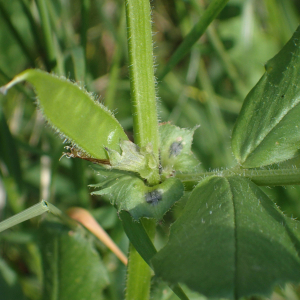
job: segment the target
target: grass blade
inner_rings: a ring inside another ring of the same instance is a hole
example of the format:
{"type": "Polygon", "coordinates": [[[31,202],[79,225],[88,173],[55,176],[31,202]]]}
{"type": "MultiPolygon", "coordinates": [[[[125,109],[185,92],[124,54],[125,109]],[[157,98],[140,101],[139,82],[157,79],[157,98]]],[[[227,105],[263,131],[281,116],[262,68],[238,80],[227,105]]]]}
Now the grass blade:
{"type": "Polygon", "coordinates": [[[214,0],[205,11],[198,22],[189,33],[171,57],[169,61],[165,67],[162,73],[159,77],[159,81],[163,79],[168,72],[190,51],[191,48],[203,34],[211,22],[212,22],[225,6],[229,0],[214,0]]]}
{"type": "Polygon", "coordinates": [[[56,216],[60,218],[62,222],[69,226],[69,227],[75,229],[78,225],[78,223],[73,220],[66,215],[59,209],[49,202],[44,200],[42,200],[42,201],[34,205],[15,215],[1,222],[0,223],[0,232],[1,232],[7,229],[20,223],[30,219],[38,216],[46,212],[49,212],[56,216]]]}
{"type": "Polygon", "coordinates": [[[44,201],[42,201],[23,211],[7,219],[0,223],[0,232],[1,232],[7,229],[20,223],[42,214],[49,211],[50,210],[49,206],[47,202],[43,200],[44,201]]]}

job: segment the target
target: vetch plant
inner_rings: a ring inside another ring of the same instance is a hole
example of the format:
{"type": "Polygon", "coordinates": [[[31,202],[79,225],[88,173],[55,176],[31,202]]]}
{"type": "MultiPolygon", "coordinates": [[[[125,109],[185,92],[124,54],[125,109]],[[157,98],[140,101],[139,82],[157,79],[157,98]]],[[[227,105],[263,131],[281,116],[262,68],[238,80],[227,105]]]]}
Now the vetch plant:
{"type": "MultiPolygon", "coordinates": [[[[191,129],[181,128],[170,123],[159,123],[157,114],[150,9],[149,0],[126,0],[127,35],[129,55],[131,102],[134,136],[131,142],[121,125],[111,112],[81,86],[66,79],[37,69],[29,69],[21,73],[0,89],[4,93],[20,82],[27,81],[33,86],[38,100],[38,107],[50,125],[70,143],[66,157],[81,158],[94,163],[93,168],[97,173],[97,183],[89,184],[93,189],[92,194],[110,202],[116,209],[130,243],[127,268],[126,299],[150,299],[151,274],[165,282],[180,299],[188,299],[192,290],[209,299],[236,299],[258,296],[268,297],[276,287],[300,282],[300,223],[286,216],[259,186],[300,185],[299,152],[300,144],[299,117],[300,87],[299,83],[300,55],[300,27],[276,56],[267,62],[265,74],[248,94],[243,104],[232,133],[232,151],[236,160],[235,167],[207,172],[202,170],[201,164],[191,151],[194,134],[199,124],[191,129]],[[168,211],[179,203],[183,207],[170,229],[170,234],[166,243],[158,251],[154,242],[157,223],[161,222],[168,211]]],[[[1,231],[28,219],[48,211],[57,216],[56,221],[42,222],[41,249],[41,258],[43,265],[43,299],[99,299],[109,280],[106,269],[95,247],[95,241],[91,233],[74,221],[74,214],[65,215],[48,201],[44,201],[0,223],[1,231]]],[[[162,74],[161,79],[172,69],[204,32],[210,23],[226,5],[226,0],[213,0],[205,11],[202,17],[175,52],[162,74]]],[[[92,227],[84,226],[93,232],[92,227]]]]}

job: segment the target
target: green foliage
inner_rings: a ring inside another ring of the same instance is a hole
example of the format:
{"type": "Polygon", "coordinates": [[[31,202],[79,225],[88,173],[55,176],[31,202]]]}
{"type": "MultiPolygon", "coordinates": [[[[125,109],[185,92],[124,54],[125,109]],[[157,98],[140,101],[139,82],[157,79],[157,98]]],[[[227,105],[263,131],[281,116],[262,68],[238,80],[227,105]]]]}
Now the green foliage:
{"type": "Polygon", "coordinates": [[[193,191],[181,215],[172,226],[169,240],[165,247],[156,254],[152,260],[155,272],[165,280],[172,283],[183,282],[191,288],[210,298],[238,299],[242,297],[254,295],[264,295],[268,296],[276,284],[282,285],[287,282],[300,282],[300,259],[299,255],[300,237],[299,229],[300,223],[285,217],[269,198],[254,184],[249,180],[238,177],[221,177],[213,176],[202,180],[193,191]]]}
{"type": "Polygon", "coordinates": [[[136,176],[127,172],[100,170],[98,173],[100,183],[93,185],[101,190],[91,193],[95,195],[101,195],[105,198],[108,198],[111,203],[116,206],[119,212],[122,210],[128,211],[137,222],[141,217],[154,218],[157,220],[161,220],[164,214],[169,210],[172,205],[182,197],[184,190],[183,185],[179,179],[174,178],[170,178],[158,185],[152,186],[150,187],[145,184],[143,180],[136,176]]]}
{"type": "Polygon", "coordinates": [[[114,150],[120,150],[119,143],[120,139],[128,139],[121,126],[109,111],[102,105],[96,101],[86,92],[78,86],[65,79],[52,76],[44,72],[37,70],[27,70],[15,77],[3,90],[3,92],[15,84],[25,80],[34,85],[39,101],[40,107],[47,120],[53,125],[56,130],[68,138],[72,144],[84,151],[93,158],[102,159],[107,158],[104,146],[108,147],[114,150]],[[85,134],[93,131],[93,135],[85,134]]]}
{"type": "Polygon", "coordinates": [[[158,126],[156,102],[154,67],[154,62],[152,42],[152,37],[150,11],[150,2],[137,0],[125,0],[126,11],[127,31],[129,57],[131,89],[131,99],[132,115],[135,129],[134,132],[135,143],[140,147],[146,147],[150,142],[152,147],[154,156],[156,160],[156,173],[153,177],[153,182],[157,184],[159,180],[158,177],[158,163],[159,147],[158,126]]]}
{"type": "Polygon", "coordinates": [[[233,131],[232,140],[232,149],[238,161],[243,167],[248,168],[259,167],[281,162],[289,159],[296,155],[300,147],[299,140],[299,124],[298,120],[299,112],[299,82],[297,74],[299,73],[300,55],[299,41],[300,37],[300,29],[299,27],[293,36],[280,52],[273,58],[266,63],[266,72],[255,87],[251,91],[246,98],[233,131]]]}
{"type": "Polygon", "coordinates": [[[205,31],[210,23],[215,19],[225,6],[229,0],[213,0],[208,7],[199,20],[185,38],[182,44],[177,48],[175,52],[172,56],[162,73],[161,78],[163,78],[182,58],[189,52],[191,48],[202,35],[205,31]]]}
{"type": "Polygon", "coordinates": [[[43,299],[85,299],[89,300],[98,299],[102,299],[101,295],[104,288],[108,283],[108,275],[90,237],[87,236],[82,229],[72,230],[62,224],[53,222],[45,222],[40,229],[40,235],[39,242],[41,243],[42,257],[42,261],[44,277],[43,299]]]}
{"type": "Polygon", "coordinates": [[[6,299],[146,299],[253,299],[257,297],[274,299],[299,299],[298,288],[286,283],[300,284],[300,243],[299,222],[284,215],[274,201],[289,215],[300,216],[299,201],[300,183],[298,117],[299,30],[300,8],[296,1],[288,0],[269,1],[211,0],[168,1],[128,0],[122,5],[117,1],[82,1],[38,0],[0,1],[0,85],[8,84],[0,90],[8,94],[0,99],[0,217],[6,220],[0,226],[0,231],[27,219],[34,218],[0,235],[0,290],[6,299]],[[125,253],[130,240],[126,281],[124,268],[104,246],[61,212],[77,205],[86,207],[125,253]],[[33,91],[15,83],[26,80],[34,86],[40,111],[32,105],[33,91]],[[58,217],[55,222],[37,221],[34,217],[48,210],[58,217]],[[59,160],[64,151],[60,140],[55,137],[55,131],[69,142],[69,153],[59,160]],[[105,96],[103,101],[115,115],[82,87],[105,96]],[[247,92],[258,81],[267,60],[266,72],[241,104],[247,92]],[[55,130],[45,129],[40,112],[55,130]],[[292,187],[261,188],[257,186],[296,185],[292,187]],[[90,162],[103,165],[88,169],[90,162]],[[97,189],[88,194],[87,184],[97,189]],[[158,82],[154,81],[155,60],[158,82]],[[284,46],[295,30],[293,38],[284,46]],[[58,74],[51,75],[39,69],[58,74]]]}
{"type": "Polygon", "coordinates": [[[135,144],[129,141],[120,141],[120,146],[122,151],[121,155],[116,151],[106,148],[110,162],[111,168],[134,172],[138,173],[141,177],[147,180],[151,179],[151,178],[157,171],[157,166],[158,162],[155,157],[153,151],[151,144],[145,147],[140,148],[135,144]]]}

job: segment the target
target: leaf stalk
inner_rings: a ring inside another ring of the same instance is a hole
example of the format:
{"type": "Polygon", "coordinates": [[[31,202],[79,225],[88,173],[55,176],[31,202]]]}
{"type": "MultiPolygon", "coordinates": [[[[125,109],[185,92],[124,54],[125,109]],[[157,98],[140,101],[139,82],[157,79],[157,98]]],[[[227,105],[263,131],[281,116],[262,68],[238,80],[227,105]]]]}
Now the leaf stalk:
{"type": "Polygon", "coordinates": [[[240,176],[249,179],[259,186],[275,186],[296,185],[300,185],[300,169],[298,168],[267,169],[251,169],[231,168],[233,169],[219,170],[215,170],[217,171],[189,174],[176,174],[176,178],[179,178],[185,185],[186,189],[190,189],[196,185],[200,181],[206,177],[214,175],[225,177],[232,176],[240,176]]]}

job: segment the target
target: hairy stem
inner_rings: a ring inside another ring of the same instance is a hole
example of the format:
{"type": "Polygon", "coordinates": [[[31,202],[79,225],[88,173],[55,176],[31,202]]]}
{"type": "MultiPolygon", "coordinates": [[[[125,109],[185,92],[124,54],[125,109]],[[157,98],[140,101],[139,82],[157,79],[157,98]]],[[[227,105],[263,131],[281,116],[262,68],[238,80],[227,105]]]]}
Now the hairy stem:
{"type": "MultiPolygon", "coordinates": [[[[129,251],[129,257],[127,273],[126,294],[126,300],[146,300],[150,299],[150,290],[151,274],[151,270],[147,263],[143,259],[132,244],[130,244],[129,251]]],[[[150,237],[154,238],[153,237],[155,233],[155,224],[153,220],[145,219],[142,222],[145,229],[150,237]]]]}
{"type": "Polygon", "coordinates": [[[185,185],[187,189],[194,187],[199,181],[208,176],[214,175],[223,176],[239,176],[247,178],[251,180],[258,185],[263,186],[277,186],[292,185],[296,185],[300,184],[300,168],[266,169],[247,169],[233,168],[230,169],[192,174],[176,174],[176,177],[180,179],[185,185]]]}
{"type": "MultiPolygon", "coordinates": [[[[157,166],[152,176],[148,179],[148,183],[152,185],[158,184],[160,179],[158,166],[159,164],[159,147],[158,124],[156,103],[155,82],[153,62],[153,51],[151,25],[151,13],[149,0],[126,0],[126,15],[129,57],[130,73],[131,99],[131,103],[133,119],[134,139],[136,144],[140,147],[152,148],[153,154],[157,162],[157,166]]],[[[150,299],[150,292],[151,270],[132,245],[130,245],[129,262],[127,273],[127,277],[126,300],[131,300],[135,299],[142,300],[150,299]]],[[[146,231],[151,239],[155,233],[155,221],[151,220],[142,220],[146,231]]]]}
{"type": "Polygon", "coordinates": [[[130,73],[131,97],[134,133],[134,139],[136,144],[140,147],[145,147],[151,145],[155,157],[157,162],[157,172],[148,180],[150,185],[159,183],[158,158],[159,137],[158,134],[158,124],[156,103],[155,82],[153,60],[153,51],[151,27],[151,19],[150,4],[148,0],[126,0],[126,12],[129,55],[130,73]]]}

